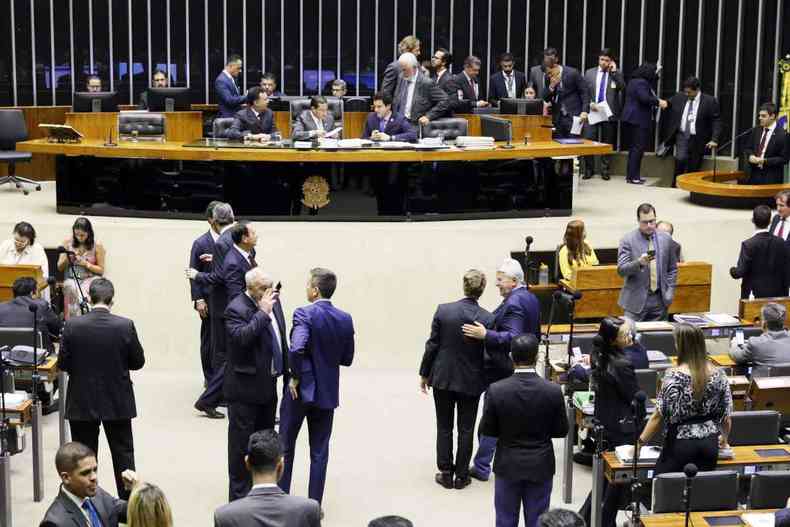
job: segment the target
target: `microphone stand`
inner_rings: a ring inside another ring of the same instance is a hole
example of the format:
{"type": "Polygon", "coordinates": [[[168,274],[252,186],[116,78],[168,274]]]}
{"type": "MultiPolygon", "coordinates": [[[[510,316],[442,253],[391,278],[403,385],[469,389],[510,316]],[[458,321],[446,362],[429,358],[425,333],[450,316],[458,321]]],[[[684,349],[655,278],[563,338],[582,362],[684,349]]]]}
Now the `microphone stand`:
{"type": "Polygon", "coordinates": [[[0,421],[0,525],[13,527],[12,500],[11,473],[10,458],[11,454],[8,445],[8,436],[10,429],[8,420],[5,395],[6,363],[0,353],[0,378],[2,378],[2,382],[0,382],[0,410],[2,413],[2,418],[0,421]]]}
{"type": "Polygon", "coordinates": [[[572,296],[569,301],[570,305],[569,309],[570,323],[569,335],[567,347],[567,357],[568,371],[570,371],[571,366],[572,362],[573,350],[572,352],[573,345],[575,310],[575,306],[576,300],[572,296]]]}
{"type": "Polygon", "coordinates": [[[736,136],[736,137],[726,142],[722,145],[716,147],[712,149],[713,153],[713,176],[714,182],[717,172],[717,158],[718,150],[722,150],[729,146],[742,137],[751,132],[752,132],[753,128],[749,128],[736,136]]]}
{"type": "Polygon", "coordinates": [[[548,322],[546,332],[544,336],[545,357],[544,370],[544,378],[550,379],[550,364],[549,360],[551,327],[552,327],[555,309],[556,302],[557,298],[552,295],[552,300],[548,322]]]}
{"type": "Polygon", "coordinates": [[[32,444],[34,501],[38,502],[42,501],[44,496],[43,483],[43,459],[42,436],[42,406],[41,401],[38,395],[38,383],[39,379],[37,354],[39,337],[38,324],[38,310],[39,306],[34,302],[28,307],[33,316],[33,360],[31,377],[32,387],[32,444]]]}
{"type": "Polygon", "coordinates": [[[604,474],[603,473],[603,452],[605,451],[604,428],[597,419],[594,422],[593,431],[595,439],[596,448],[593,456],[592,473],[591,506],[591,518],[590,527],[601,527],[601,522],[604,474]]]}
{"type": "Polygon", "coordinates": [[[693,480],[691,477],[687,476],[686,475],[683,496],[684,503],[685,523],[685,527],[689,527],[690,516],[691,494],[692,489],[691,484],[693,480]]]}
{"type": "Polygon", "coordinates": [[[638,527],[640,524],[640,504],[637,496],[638,492],[641,487],[641,483],[638,477],[638,461],[640,452],[639,449],[639,441],[640,431],[638,425],[642,420],[642,402],[636,400],[632,402],[633,413],[634,433],[634,452],[631,466],[632,472],[630,485],[631,497],[631,527],[638,527]]]}
{"type": "MultiPolygon", "coordinates": [[[[71,259],[75,254],[71,251],[64,250],[64,252],[67,256],[71,277],[75,282],[80,298],[79,306],[82,315],[86,314],[90,311],[89,304],[84,294],[82,286],[82,281],[79,276],[71,259]]],[[[65,309],[69,309],[67,305],[65,309]]]]}

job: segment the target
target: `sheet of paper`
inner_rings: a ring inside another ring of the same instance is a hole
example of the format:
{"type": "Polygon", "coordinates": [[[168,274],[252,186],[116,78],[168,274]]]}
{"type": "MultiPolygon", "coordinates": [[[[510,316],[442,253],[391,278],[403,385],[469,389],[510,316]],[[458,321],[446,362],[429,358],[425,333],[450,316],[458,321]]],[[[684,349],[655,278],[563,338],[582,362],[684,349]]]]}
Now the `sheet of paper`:
{"type": "Polygon", "coordinates": [[[581,135],[583,126],[583,122],[580,117],[574,115],[573,120],[573,124],[570,132],[572,136],[573,135],[581,135]]]}
{"type": "Polygon", "coordinates": [[[722,313],[708,313],[704,316],[717,325],[735,325],[739,324],[739,320],[732,316],[728,314],[722,313]]]}
{"type": "Polygon", "coordinates": [[[607,102],[603,101],[605,102],[595,103],[595,109],[591,109],[588,115],[588,122],[592,125],[597,124],[600,122],[607,121],[613,114],[607,102]]]}
{"type": "Polygon", "coordinates": [[[342,127],[337,127],[324,135],[324,138],[330,138],[338,136],[341,131],[342,131],[342,127]]]}
{"type": "Polygon", "coordinates": [[[745,513],[741,515],[741,519],[750,527],[774,527],[775,523],[775,513],[745,513]]]}

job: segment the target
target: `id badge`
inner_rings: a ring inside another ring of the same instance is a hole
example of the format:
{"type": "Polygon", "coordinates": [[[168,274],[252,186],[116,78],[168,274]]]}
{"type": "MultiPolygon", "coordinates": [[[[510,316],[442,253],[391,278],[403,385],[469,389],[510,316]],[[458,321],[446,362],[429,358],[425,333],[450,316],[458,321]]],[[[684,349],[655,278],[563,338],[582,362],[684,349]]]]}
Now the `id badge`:
{"type": "Polygon", "coordinates": [[[616,89],[616,87],[617,87],[615,82],[613,81],[612,80],[610,84],[611,88],[612,89],[616,89]]]}
{"type": "Polygon", "coordinates": [[[457,98],[460,100],[464,100],[464,97],[463,90],[459,90],[461,89],[457,90],[457,98]]]}

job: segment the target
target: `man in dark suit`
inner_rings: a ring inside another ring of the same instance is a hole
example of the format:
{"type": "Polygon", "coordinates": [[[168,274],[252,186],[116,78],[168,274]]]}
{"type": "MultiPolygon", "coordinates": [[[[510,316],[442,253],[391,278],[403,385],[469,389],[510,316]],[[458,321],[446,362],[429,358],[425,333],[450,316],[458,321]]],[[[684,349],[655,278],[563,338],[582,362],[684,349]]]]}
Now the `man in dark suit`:
{"type": "Polygon", "coordinates": [[[484,345],[482,341],[463,338],[457,327],[478,321],[487,328],[493,327],[494,317],[477,303],[486,286],[486,277],[482,272],[473,269],[466,272],[463,278],[464,298],[455,302],[439,305],[433,319],[430,336],[425,345],[425,352],[419,369],[421,389],[424,394],[428,394],[428,387],[433,388],[437,425],[437,465],[440,472],[435,477],[435,482],[448,489],[462,489],[470,484],[469,465],[473,450],[473,434],[480,394],[487,388],[483,372],[484,364],[484,345]],[[456,457],[453,464],[453,417],[457,408],[458,415],[458,445],[456,457]]]}
{"type": "Polygon", "coordinates": [[[776,184],[784,182],[784,169],[790,158],[790,143],[787,132],[781,127],[777,125],[777,113],[776,106],[772,103],[764,103],[760,108],[758,116],[760,126],[754,128],[751,136],[745,145],[744,153],[748,160],[747,171],[750,175],[749,184],[776,184]]]}
{"type": "Polygon", "coordinates": [[[677,175],[692,172],[699,170],[706,149],[714,150],[717,146],[722,130],[722,125],[718,100],[712,96],[701,92],[701,81],[695,77],[690,77],[683,82],[683,91],[672,97],[668,102],[669,118],[663,121],[666,125],[663,142],[667,146],[675,145],[675,172],[673,178],[673,188],[677,175]]]}
{"type": "Polygon", "coordinates": [[[133,321],[110,313],[114,297],[114,286],[107,278],[97,278],[90,284],[89,293],[92,309],[88,314],[68,320],[63,331],[62,343],[57,363],[59,369],[69,374],[65,417],[69,420],[72,438],[96,452],[98,448],[99,426],[103,427],[112,457],[118,495],[126,500],[130,492],[125,489],[121,475],[126,469],[135,469],[134,448],[131,420],[137,416],[134,392],[129,371],[141,369],[146,361],[133,321]]]}
{"type": "Polygon", "coordinates": [[[573,117],[578,117],[585,123],[587,119],[590,99],[588,90],[584,79],[578,70],[568,66],[559,64],[558,54],[554,48],[548,48],[544,52],[544,64],[545,70],[542,74],[541,82],[538,86],[538,92],[544,101],[551,104],[551,112],[555,128],[560,136],[566,136],[570,134],[573,121],[573,117]]]}
{"type": "MultiPolygon", "coordinates": [[[[163,88],[167,87],[168,81],[166,73],[161,70],[157,69],[154,73],[152,77],[151,87],[156,88],[163,88]]],[[[140,110],[148,110],[148,90],[141,92],[138,103],[137,108],[140,110]]]]}
{"type": "Polygon", "coordinates": [[[757,230],[753,236],[742,243],[738,259],[737,266],[730,269],[730,275],[735,279],[742,279],[741,288],[741,299],[748,299],[752,294],[755,298],[778,297],[787,296],[790,285],[790,260],[785,242],[780,238],[772,234],[768,229],[771,216],[771,209],[765,205],[760,205],[754,208],[752,222],[757,230]]]}
{"type": "MultiPolygon", "coordinates": [[[[69,442],[59,447],[55,459],[55,464],[61,480],[61,484],[59,492],[38,527],[115,527],[127,521],[127,502],[113,497],[98,485],[96,453],[87,446],[78,442],[69,442]]],[[[135,471],[127,470],[123,474],[124,484],[129,487],[135,487],[139,481],[135,471]]]]}
{"type": "Polygon", "coordinates": [[[277,90],[277,81],[276,77],[273,73],[269,72],[265,72],[261,77],[259,85],[259,88],[266,93],[269,98],[274,97],[278,97],[283,96],[281,92],[277,90]]]}
{"type": "Polygon", "coordinates": [[[653,122],[656,106],[663,109],[668,108],[668,102],[657,97],[654,90],[659,76],[657,65],[650,63],[644,63],[631,73],[631,78],[626,87],[625,101],[621,117],[626,136],[630,136],[630,143],[626,178],[626,182],[632,184],[644,184],[645,180],[641,176],[641,162],[645,151],[652,142],[653,132],[653,122]]]}
{"type": "Polygon", "coordinates": [[[790,191],[786,190],[782,190],[776,194],[775,199],[777,214],[773,216],[769,229],[769,232],[785,241],[789,251],[790,249],[790,191]]]}
{"type": "Polygon", "coordinates": [[[273,133],[278,131],[274,122],[274,114],[268,107],[268,96],[266,92],[257,87],[253,87],[250,91],[250,95],[252,102],[247,108],[243,109],[236,113],[233,125],[226,132],[228,139],[266,142],[270,140],[272,132],[273,133]]]}
{"type": "Polygon", "coordinates": [[[515,368],[514,375],[491,385],[487,392],[481,424],[483,435],[497,438],[496,457],[493,470],[496,475],[495,498],[496,523],[497,527],[518,527],[522,502],[524,507],[524,527],[537,527],[539,516],[549,508],[555,465],[555,461],[552,438],[564,437],[569,429],[562,390],[558,385],[540,377],[535,369],[539,345],[538,339],[532,333],[515,337],[511,342],[511,353],[515,368]]]}
{"type": "Polygon", "coordinates": [[[429,78],[419,74],[419,66],[416,56],[410,53],[403,53],[398,60],[402,71],[393,100],[393,108],[395,112],[403,115],[413,124],[424,125],[433,120],[446,116],[451,110],[450,101],[447,94],[429,78]]]}
{"type": "MultiPolygon", "coordinates": [[[[606,104],[611,112],[609,119],[593,124],[587,123],[583,130],[584,138],[614,145],[617,139],[617,122],[619,118],[622,105],[622,96],[625,85],[622,74],[618,69],[612,51],[608,48],[603,48],[598,55],[598,66],[587,70],[584,76],[588,91],[590,111],[602,111],[599,105],[606,104]]],[[[595,161],[598,156],[584,156],[582,160],[584,171],[583,179],[592,179],[595,166],[595,161]]],[[[610,155],[600,156],[601,166],[600,173],[603,180],[610,180],[610,155]]]]}
{"type": "Polygon", "coordinates": [[[294,311],[289,358],[291,379],[284,393],[280,413],[280,430],[283,440],[285,456],[285,469],[280,483],[283,490],[290,494],[295,445],[302,423],[306,418],[310,436],[310,470],[308,496],[321,504],[324,492],[334,411],[339,405],[339,386],[340,366],[351,366],[354,355],[354,330],[351,315],[333,306],[331,300],[337,285],[337,276],[329,269],[313,268],[307,286],[307,298],[311,305],[298,308],[294,311]]]}
{"type": "Polygon", "coordinates": [[[392,98],[385,94],[378,93],[373,96],[373,107],[374,111],[369,114],[366,120],[365,127],[362,136],[363,139],[370,139],[381,142],[392,141],[415,142],[417,139],[417,132],[410,122],[401,115],[392,112],[392,98]]]}
{"type": "Polygon", "coordinates": [[[37,297],[37,283],[33,277],[22,277],[16,279],[12,286],[13,300],[0,304],[0,327],[13,328],[33,328],[33,315],[31,309],[32,305],[36,311],[37,326],[42,335],[44,347],[50,352],[54,351],[52,341],[60,338],[62,323],[46,301],[37,297]]]}
{"type": "Polygon", "coordinates": [[[472,113],[474,108],[489,107],[489,102],[481,98],[478,78],[481,66],[481,62],[479,58],[472,55],[465,58],[462,72],[451,77],[444,88],[451,102],[452,111],[459,113],[472,113]]]}
{"type": "Polygon", "coordinates": [[[310,98],[310,108],[304,111],[296,117],[292,127],[292,138],[295,140],[307,140],[321,138],[335,128],[333,114],[328,109],[328,103],[325,97],[321,96],[314,96],[310,98]]]}
{"type": "Polygon", "coordinates": [[[228,404],[229,422],[228,433],[229,501],[242,498],[250,491],[251,478],[244,464],[244,457],[251,434],[257,430],[274,429],[277,403],[276,378],[283,373],[283,352],[280,331],[272,312],[277,295],[272,278],[260,268],[254,268],[245,273],[246,290],[231,300],[225,313],[226,326],[228,335],[228,358],[225,375],[224,392],[228,404]]]}
{"type": "Polygon", "coordinates": [[[433,72],[432,79],[439,88],[446,91],[445,87],[452,76],[448,68],[452,61],[452,56],[446,48],[437,48],[431,60],[431,65],[433,72]]]}
{"type": "Polygon", "coordinates": [[[509,53],[505,53],[500,56],[499,61],[500,71],[491,76],[489,82],[489,101],[491,105],[498,106],[501,98],[522,98],[526,84],[526,78],[523,72],[514,70],[514,56],[509,53]]]}
{"type": "MultiPolygon", "coordinates": [[[[395,93],[401,73],[401,69],[398,58],[386,66],[379,89],[380,92],[388,95],[394,99],[395,93]]],[[[405,53],[411,53],[416,57],[420,57],[421,47],[420,40],[413,35],[407,35],[401,39],[398,45],[398,57],[405,53]]]]}
{"type": "MultiPolygon", "coordinates": [[[[503,300],[493,313],[495,318],[493,328],[489,329],[479,322],[462,325],[462,331],[465,337],[484,341],[490,360],[485,366],[485,373],[487,385],[512,374],[513,366],[508,354],[511,340],[519,335],[530,334],[540,337],[540,309],[538,300],[525,286],[523,269],[517,260],[507,258],[496,273],[496,285],[503,300]]],[[[470,470],[470,476],[481,481],[487,481],[490,476],[491,464],[496,446],[495,438],[487,436],[479,428],[479,447],[474,459],[474,465],[470,470]]]]}
{"type": "MultiPolygon", "coordinates": [[[[194,281],[190,281],[190,290],[193,307],[197,312],[201,320],[200,335],[200,351],[201,363],[204,375],[204,389],[207,385],[213,373],[212,364],[211,341],[211,319],[212,313],[209,309],[209,301],[212,289],[210,285],[202,285],[194,281]]],[[[211,268],[215,242],[219,237],[219,229],[213,221],[213,212],[215,207],[222,202],[216,201],[211,201],[206,210],[206,216],[209,226],[209,230],[195,240],[192,245],[190,253],[189,266],[201,272],[210,272],[211,268]]]]}
{"type": "Polygon", "coordinates": [[[237,55],[230,55],[224,69],[217,77],[214,84],[216,94],[218,102],[218,118],[233,117],[241,108],[245,104],[250,100],[248,94],[242,94],[236,83],[236,79],[241,71],[242,67],[242,59],[237,55]]]}
{"type": "Polygon", "coordinates": [[[284,468],[281,442],[278,433],[271,428],[252,433],[245,451],[244,464],[252,477],[252,488],[247,496],[220,507],[214,513],[214,527],[320,527],[320,507],[316,501],[308,498],[287,495],[279,488],[278,483],[284,468]]]}

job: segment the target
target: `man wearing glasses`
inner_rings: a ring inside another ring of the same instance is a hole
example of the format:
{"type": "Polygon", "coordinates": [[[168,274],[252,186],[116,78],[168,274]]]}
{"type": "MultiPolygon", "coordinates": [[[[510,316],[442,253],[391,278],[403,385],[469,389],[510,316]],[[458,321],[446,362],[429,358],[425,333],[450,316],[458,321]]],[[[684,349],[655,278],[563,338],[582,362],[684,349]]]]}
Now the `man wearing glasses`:
{"type": "Polygon", "coordinates": [[[643,203],[637,208],[638,228],[625,235],[620,242],[618,250],[618,274],[625,279],[618,303],[625,311],[625,317],[635,321],[647,321],[666,320],[669,307],[673,300],[677,276],[677,257],[671,246],[672,240],[668,234],[656,229],[656,210],[650,203],[643,203]]]}

